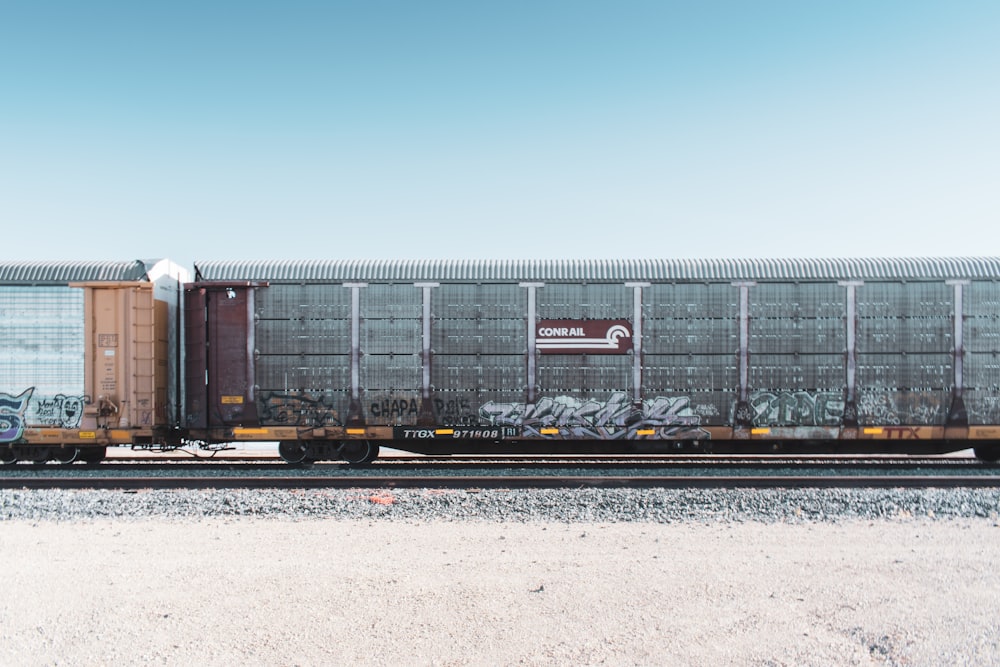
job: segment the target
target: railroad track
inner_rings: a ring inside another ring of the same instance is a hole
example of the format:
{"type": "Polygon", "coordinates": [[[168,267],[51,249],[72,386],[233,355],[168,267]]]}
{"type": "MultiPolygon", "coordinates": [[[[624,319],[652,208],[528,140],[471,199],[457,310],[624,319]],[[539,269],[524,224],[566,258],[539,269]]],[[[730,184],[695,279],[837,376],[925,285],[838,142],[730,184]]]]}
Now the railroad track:
{"type": "Polygon", "coordinates": [[[0,468],[0,488],[50,489],[55,488],[95,489],[310,488],[463,488],[467,489],[538,488],[921,488],[1000,488],[1000,466],[983,464],[969,459],[917,459],[898,457],[870,459],[826,457],[767,459],[754,457],[698,459],[685,458],[537,459],[509,459],[495,460],[398,457],[359,468],[333,462],[295,468],[269,459],[234,460],[215,459],[210,462],[189,459],[168,461],[146,459],[142,462],[110,462],[95,466],[22,464],[0,468]]]}

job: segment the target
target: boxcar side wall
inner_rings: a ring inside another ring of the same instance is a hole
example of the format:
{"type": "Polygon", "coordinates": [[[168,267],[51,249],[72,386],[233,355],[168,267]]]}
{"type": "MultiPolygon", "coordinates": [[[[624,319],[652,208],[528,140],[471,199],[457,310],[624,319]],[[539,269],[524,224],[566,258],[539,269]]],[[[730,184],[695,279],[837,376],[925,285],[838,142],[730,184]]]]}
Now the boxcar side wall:
{"type": "MultiPolygon", "coordinates": [[[[176,428],[177,409],[170,402],[171,385],[176,359],[167,342],[173,322],[168,302],[155,298],[153,284],[139,281],[99,281],[56,285],[0,286],[0,308],[3,312],[0,353],[0,404],[4,426],[0,445],[19,447],[17,456],[43,461],[50,457],[71,461],[77,448],[103,456],[103,448],[113,444],[150,445],[162,441],[166,432],[176,428]]],[[[174,292],[173,304],[180,299],[174,292]]]]}
{"type": "Polygon", "coordinates": [[[23,438],[25,428],[79,428],[86,394],[84,379],[84,295],[81,290],[62,285],[40,286],[0,286],[0,400],[4,426],[0,442],[15,442],[23,438]]]}
{"type": "MultiPolygon", "coordinates": [[[[671,451],[687,448],[720,451],[747,451],[794,447],[850,451],[948,451],[1000,436],[1000,288],[991,280],[886,280],[599,282],[273,282],[268,285],[207,285],[207,364],[194,369],[189,341],[189,375],[207,374],[206,405],[188,412],[189,423],[209,429],[205,437],[268,440],[369,439],[416,451],[671,451]]],[[[199,397],[198,381],[189,384],[189,395],[199,397]]]]}

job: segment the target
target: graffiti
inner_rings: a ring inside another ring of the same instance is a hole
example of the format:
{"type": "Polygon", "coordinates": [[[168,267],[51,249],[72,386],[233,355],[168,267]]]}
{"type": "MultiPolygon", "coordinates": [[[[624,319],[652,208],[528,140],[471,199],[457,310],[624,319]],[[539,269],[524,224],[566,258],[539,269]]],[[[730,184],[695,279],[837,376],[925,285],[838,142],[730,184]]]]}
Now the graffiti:
{"type": "Polygon", "coordinates": [[[737,424],[743,424],[751,422],[753,418],[753,412],[749,406],[744,402],[739,402],[735,408],[734,419],[737,424]]]}
{"type": "Polygon", "coordinates": [[[12,442],[18,440],[24,432],[24,415],[34,388],[32,387],[16,396],[0,393],[0,442],[12,442]]]}
{"type": "Polygon", "coordinates": [[[387,399],[381,401],[371,403],[369,410],[371,416],[377,420],[383,419],[392,420],[410,416],[415,418],[418,414],[419,410],[419,399],[387,399]]]}
{"type": "Polygon", "coordinates": [[[866,393],[861,396],[858,405],[859,413],[866,423],[887,424],[896,425],[901,423],[895,407],[887,394],[880,394],[866,393]]]}
{"type": "Polygon", "coordinates": [[[77,428],[80,424],[83,411],[84,401],[84,396],[69,396],[58,394],[53,397],[39,398],[34,404],[34,416],[40,425],[62,428],[77,428]]]}
{"type": "Polygon", "coordinates": [[[465,399],[450,399],[446,400],[435,397],[434,402],[435,419],[440,423],[456,425],[467,424],[479,424],[479,418],[477,414],[473,409],[469,400],[465,399]]]}
{"type": "Polygon", "coordinates": [[[753,413],[750,423],[761,426],[836,426],[849,422],[885,425],[916,424],[928,425],[942,423],[944,399],[939,395],[911,392],[887,393],[866,392],[860,395],[856,408],[851,404],[846,403],[839,392],[817,392],[796,391],[792,392],[755,392],[748,401],[753,413]]]}
{"type": "Polygon", "coordinates": [[[975,424],[994,424],[1000,422],[1000,396],[979,396],[966,399],[966,405],[968,413],[969,422],[975,424]]]}
{"type": "Polygon", "coordinates": [[[338,416],[338,412],[329,403],[325,394],[315,398],[302,394],[272,392],[274,393],[261,393],[261,422],[271,424],[281,424],[316,427],[329,425],[336,426],[343,425],[338,416]]]}
{"type": "Polygon", "coordinates": [[[751,423],[755,425],[808,426],[835,426],[841,424],[844,414],[845,403],[841,393],[821,392],[811,393],[803,391],[794,392],[756,392],[750,396],[749,403],[753,410],[751,423]]]}
{"type": "Polygon", "coordinates": [[[692,411],[693,413],[702,417],[716,417],[720,414],[718,408],[712,404],[697,404],[692,406],[692,411]]]}
{"type": "Polygon", "coordinates": [[[479,423],[478,414],[474,408],[471,400],[467,397],[445,398],[436,397],[426,405],[418,396],[399,396],[391,395],[368,403],[368,417],[372,423],[392,424],[415,423],[420,419],[423,410],[429,406],[433,409],[434,421],[439,424],[460,425],[474,425],[479,423]]]}
{"type": "Polygon", "coordinates": [[[916,405],[909,412],[909,417],[906,423],[925,424],[935,423],[934,422],[939,412],[938,408],[927,405],[916,405]]]}
{"type": "Polygon", "coordinates": [[[950,394],[929,392],[908,392],[900,391],[883,393],[865,392],[858,399],[859,420],[863,423],[885,425],[913,424],[918,425],[932,425],[944,423],[947,406],[950,402],[950,394]]]}
{"type": "Polygon", "coordinates": [[[633,405],[625,393],[615,392],[607,401],[583,400],[574,397],[564,396],[542,398],[534,404],[489,402],[480,407],[480,417],[489,424],[500,426],[521,426],[525,436],[547,437],[555,434],[543,433],[543,429],[559,428],[559,435],[608,439],[633,439],[639,437],[639,431],[652,431],[655,437],[666,439],[697,439],[710,437],[708,432],[700,427],[701,417],[692,411],[688,397],[659,397],[643,401],[639,407],[633,405]]]}

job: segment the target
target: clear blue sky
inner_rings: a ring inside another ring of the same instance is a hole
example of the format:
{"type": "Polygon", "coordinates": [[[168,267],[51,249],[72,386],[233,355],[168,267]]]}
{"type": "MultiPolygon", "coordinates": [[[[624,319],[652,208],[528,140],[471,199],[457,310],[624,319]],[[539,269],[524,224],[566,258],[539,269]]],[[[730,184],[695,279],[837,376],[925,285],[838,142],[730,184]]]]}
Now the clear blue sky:
{"type": "Polygon", "coordinates": [[[223,259],[724,257],[1000,255],[1000,2],[899,0],[630,2],[559,1],[141,2],[9,0],[0,4],[0,215],[6,240],[2,259],[223,259]]]}

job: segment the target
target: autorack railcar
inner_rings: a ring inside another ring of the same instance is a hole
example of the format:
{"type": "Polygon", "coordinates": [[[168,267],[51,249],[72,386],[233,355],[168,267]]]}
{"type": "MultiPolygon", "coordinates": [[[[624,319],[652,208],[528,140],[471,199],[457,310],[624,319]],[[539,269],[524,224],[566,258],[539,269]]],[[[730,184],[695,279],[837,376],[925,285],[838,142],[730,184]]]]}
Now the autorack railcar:
{"type": "Polygon", "coordinates": [[[164,447],[167,440],[180,444],[176,427],[180,418],[179,327],[181,285],[190,278],[188,271],[166,260],[116,262],[92,261],[0,262],[0,459],[3,463],[87,460],[94,463],[104,458],[108,446],[164,447]]]}
{"type": "Polygon", "coordinates": [[[1000,258],[522,261],[212,261],[195,263],[195,281],[186,287],[184,433],[197,441],[253,440],[278,441],[280,454],[291,463],[338,457],[359,463],[373,459],[383,445],[419,453],[650,453],[681,452],[944,453],[973,447],[980,458],[996,460],[1000,449],[1000,258]]]}

